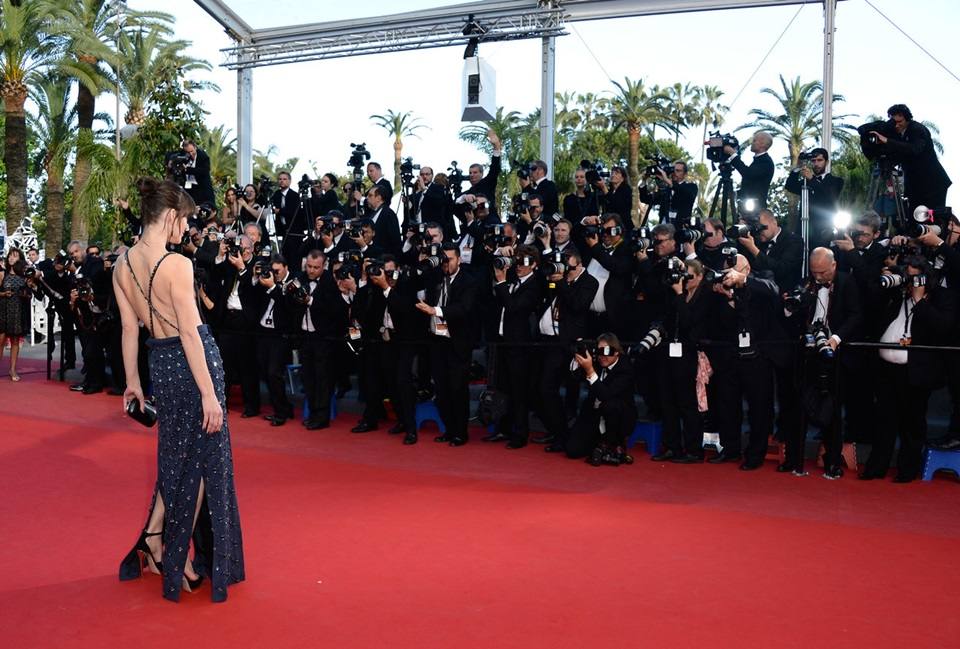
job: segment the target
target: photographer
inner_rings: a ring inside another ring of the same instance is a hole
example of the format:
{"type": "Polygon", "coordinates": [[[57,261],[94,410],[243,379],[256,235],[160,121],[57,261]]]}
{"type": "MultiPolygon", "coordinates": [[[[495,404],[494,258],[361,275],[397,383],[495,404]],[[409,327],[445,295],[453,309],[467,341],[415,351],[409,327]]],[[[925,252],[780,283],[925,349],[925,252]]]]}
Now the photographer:
{"type": "MultiPolygon", "coordinates": [[[[212,183],[210,159],[206,152],[198,148],[195,142],[191,140],[185,140],[182,145],[182,153],[187,159],[182,161],[182,167],[184,174],[184,188],[197,205],[204,203],[211,205],[215,203],[215,195],[212,183]]],[[[172,157],[168,160],[175,165],[181,162],[178,158],[172,157]]]]}
{"type": "Polygon", "coordinates": [[[349,308],[332,273],[325,270],[326,258],[322,251],[314,249],[308,252],[303,273],[289,285],[285,292],[286,302],[295,330],[301,335],[300,348],[301,375],[311,416],[303,424],[310,430],[328,428],[330,420],[330,399],[333,388],[333,371],[332,360],[335,347],[334,339],[343,339],[347,333],[349,308]]]}
{"type": "Polygon", "coordinates": [[[764,208],[759,211],[755,240],[753,231],[747,228],[744,236],[737,239],[740,249],[747,258],[752,268],[757,271],[768,271],[773,274],[776,283],[781,291],[790,291],[800,283],[801,279],[804,251],[803,241],[800,236],[783,230],[771,210],[764,208]]]}
{"type": "Polygon", "coordinates": [[[517,215],[517,219],[513,224],[516,230],[518,240],[525,243],[532,244],[536,239],[536,234],[544,231],[549,231],[550,227],[546,221],[542,220],[543,212],[543,199],[539,194],[533,193],[529,193],[525,202],[526,204],[521,206],[522,211],[517,215]],[[537,232],[534,232],[534,227],[536,223],[541,223],[537,228],[537,232]]]}
{"type": "Polygon", "coordinates": [[[332,211],[336,211],[342,213],[342,207],[338,199],[336,189],[339,182],[336,176],[332,173],[326,173],[315,181],[311,191],[311,210],[314,217],[318,217],[325,216],[332,211]]]}
{"type": "Polygon", "coordinates": [[[357,249],[357,243],[344,234],[344,222],[342,213],[338,210],[331,210],[326,215],[316,217],[314,230],[304,238],[297,256],[302,259],[306,257],[310,250],[317,249],[321,250],[328,259],[336,259],[340,252],[357,249]]]}
{"type": "Polygon", "coordinates": [[[438,223],[428,222],[418,225],[414,225],[407,229],[400,260],[404,266],[416,267],[436,250],[430,250],[430,246],[438,246],[444,242],[444,230],[438,223]]]}
{"type": "MultiPolygon", "coordinates": [[[[815,148],[807,154],[801,154],[798,167],[792,170],[785,183],[785,190],[797,196],[801,195],[804,181],[806,181],[809,199],[809,219],[807,249],[811,250],[815,248],[829,245],[823,234],[829,230],[834,216],[838,210],[839,197],[844,185],[844,180],[826,171],[829,154],[825,148],[815,148]]],[[[796,223],[801,226],[799,214],[796,223]]],[[[798,214],[802,206],[798,205],[798,214]]]]}
{"type": "Polygon", "coordinates": [[[220,211],[220,221],[223,226],[224,230],[238,230],[241,225],[241,208],[239,200],[238,186],[231,186],[226,188],[224,195],[224,204],[220,211]]]}
{"type": "MultiPolygon", "coordinates": [[[[383,176],[381,164],[374,162],[369,162],[366,167],[367,175],[372,184],[371,188],[379,188],[379,195],[384,203],[389,207],[394,192],[391,183],[383,176]]],[[[360,191],[361,187],[355,187],[351,185],[352,197],[358,204],[364,207],[364,215],[370,217],[377,208],[370,205],[364,196],[360,191]]],[[[370,190],[366,190],[368,196],[370,190]]]]}
{"type": "Polygon", "coordinates": [[[469,370],[473,345],[477,335],[475,307],[478,287],[471,276],[460,268],[460,248],[447,242],[442,248],[445,259],[440,277],[432,273],[424,278],[427,299],[418,301],[416,308],[430,317],[430,362],[436,393],[437,405],[447,432],[435,439],[439,442],[448,442],[450,446],[463,446],[468,440],[467,426],[469,418],[469,370]]]}
{"type": "Polygon", "coordinates": [[[626,440],[632,432],[637,418],[633,397],[633,372],[618,338],[614,333],[604,333],[596,339],[596,350],[580,350],[573,356],[589,385],[586,398],[583,402],[566,444],[567,457],[580,458],[587,456],[587,462],[594,466],[605,464],[616,466],[623,463],[632,463],[632,458],[626,454],[626,440]],[[595,351],[596,361],[591,353],[595,351]]]}
{"type": "Polygon", "coordinates": [[[538,307],[536,314],[538,319],[539,341],[547,344],[541,347],[540,377],[538,383],[540,391],[538,402],[540,410],[538,414],[546,429],[547,435],[542,441],[549,442],[545,450],[549,452],[566,452],[567,422],[563,409],[558,406],[558,395],[568,373],[570,359],[569,350],[571,343],[587,336],[587,320],[591,304],[599,287],[597,280],[586,272],[579,252],[570,247],[562,256],[563,263],[543,263],[548,273],[543,302],[538,307]]]}
{"type": "Polygon", "coordinates": [[[690,222],[698,193],[698,188],[696,184],[687,180],[688,166],[685,161],[677,161],[672,164],[672,171],[669,176],[662,168],[656,167],[655,177],[660,190],[652,194],[643,182],[640,187],[639,199],[647,205],[658,205],[661,223],[671,222],[686,225],[690,222]]]}
{"type": "Polygon", "coordinates": [[[580,224],[584,218],[591,216],[599,216],[600,212],[599,198],[597,192],[593,191],[587,183],[586,176],[586,169],[578,168],[574,173],[574,192],[567,195],[563,201],[563,215],[569,222],[580,224]]]}
{"type": "Polygon", "coordinates": [[[888,122],[872,122],[857,128],[862,138],[868,138],[868,147],[902,166],[904,178],[904,193],[909,203],[909,209],[913,210],[922,205],[929,207],[940,207],[946,204],[946,193],[952,182],[938,159],[929,129],[920,122],[914,121],[912,113],[906,105],[896,104],[887,110],[888,122]]]}
{"type": "Polygon", "coordinates": [[[723,222],[720,218],[715,217],[703,220],[703,237],[697,243],[683,243],[683,256],[688,259],[696,258],[700,260],[706,268],[719,269],[724,268],[724,262],[727,256],[728,249],[736,245],[727,238],[723,222]]]}
{"type": "MultiPolygon", "coordinates": [[[[84,380],[79,384],[71,386],[70,390],[90,394],[102,392],[106,384],[106,357],[110,330],[115,313],[110,313],[110,304],[113,300],[112,275],[102,270],[90,279],[83,277],[78,278],[74,287],[70,292],[70,306],[77,324],[84,364],[84,380]]],[[[88,259],[92,257],[99,257],[99,249],[96,255],[88,255],[88,259]]]]}
{"type": "MultiPolygon", "coordinates": [[[[420,171],[415,188],[416,190],[411,199],[411,212],[413,216],[413,223],[419,223],[432,222],[441,224],[448,229],[452,229],[452,220],[450,200],[449,195],[444,187],[434,182],[434,174],[431,167],[423,166],[420,171]]],[[[403,223],[405,229],[411,224],[403,223]]]]}
{"type": "Polygon", "coordinates": [[[264,417],[274,427],[282,425],[294,416],[293,408],[285,392],[286,367],[289,362],[290,353],[288,335],[294,331],[294,321],[289,306],[284,298],[287,284],[291,279],[286,261],[281,255],[275,255],[271,258],[259,257],[254,261],[250,281],[240,281],[239,297],[246,306],[248,302],[257,319],[256,335],[259,343],[256,352],[259,375],[266,382],[274,414],[264,417]]]}
{"type": "Polygon", "coordinates": [[[610,169],[610,185],[609,189],[601,177],[595,184],[595,189],[601,194],[600,201],[603,213],[613,213],[621,216],[625,235],[629,233],[633,226],[632,215],[632,189],[627,181],[627,172],[623,167],[615,166],[610,169]]]}
{"type": "Polygon", "coordinates": [[[542,234],[537,240],[537,247],[542,255],[557,252],[564,253],[569,249],[575,248],[571,240],[572,224],[566,218],[562,218],[550,229],[545,229],[542,234]]]}
{"type": "MultiPolygon", "coordinates": [[[[840,411],[839,404],[847,401],[847,388],[857,382],[863,382],[863,377],[851,372],[849,355],[841,355],[841,367],[833,358],[842,341],[853,342],[860,336],[863,322],[860,294],[856,283],[851,276],[839,272],[833,251],[826,248],[817,248],[811,253],[809,262],[810,276],[803,287],[785,301],[788,326],[797,337],[810,336],[814,346],[808,349],[803,391],[808,410],[814,397],[808,395],[820,393],[821,410],[830,412],[819,413],[818,418],[825,421],[812,421],[822,429],[824,444],[824,477],[835,480],[844,474],[841,468],[842,436],[839,418],[840,411]],[[840,381],[841,393],[823,401],[823,397],[834,390],[836,371],[842,371],[846,378],[840,381]]],[[[782,471],[800,469],[799,459],[805,440],[805,431],[797,429],[793,438],[786,438],[786,466],[782,471]]]]}
{"type": "Polygon", "coordinates": [[[66,253],[62,251],[51,260],[50,269],[44,273],[42,286],[46,288],[45,292],[49,297],[60,322],[60,339],[63,361],[60,369],[61,379],[66,370],[75,368],[76,362],[76,324],[69,303],[69,294],[75,279],[69,268],[70,260],[66,253]]]}
{"type": "Polygon", "coordinates": [[[277,181],[278,189],[269,197],[274,217],[274,233],[282,246],[289,229],[292,225],[300,209],[300,195],[290,187],[291,181],[290,173],[284,170],[277,173],[277,181]]]}
{"type": "Polygon", "coordinates": [[[865,480],[884,478],[889,468],[896,440],[899,436],[900,445],[894,482],[903,483],[919,478],[922,467],[921,453],[926,439],[928,401],[932,390],[942,384],[944,362],[935,352],[911,350],[910,345],[940,345],[948,342],[948,337],[954,330],[957,313],[957,298],[953,291],[941,288],[927,261],[921,257],[914,256],[907,259],[902,270],[902,286],[892,286],[885,291],[880,342],[902,345],[902,349],[880,349],[876,376],[879,431],[861,478],[865,480]]]}
{"type": "Polygon", "coordinates": [[[529,408],[531,385],[531,365],[532,357],[528,345],[534,338],[533,324],[536,311],[542,302],[542,278],[535,274],[540,260],[538,251],[533,246],[519,246],[508,267],[502,264],[493,265],[495,308],[498,315],[497,332],[494,342],[501,344],[494,347],[494,386],[509,396],[509,409],[497,424],[494,433],[482,439],[490,442],[507,440],[507,449],[518,449],[527,445],[529,433],[529,408]]]}
{"type": "Polygon", "coordinates": [[[345,234],[348,239],[353,242],[363,258],[377,258],[384,254],[384,250],[375,243],[375,229],[373,223],[368,219],[362,219],[358,220],[354,219],[350,224],[348,229],[345,234]]]}
{"type": "Polygon", "coordinates": [[[488,226],[500,224],[499,219],[495,217],[489,206],[487,196],[480,194],[475,194],[472,201],[467,201],[456,206],[454,214],[460,219],[460,236],[456,243],[460,251],[461,264],[471,269],[485,267],[489,261],[489,256],[486,251],[483,244],[488,226]]]}
{"type": "Polygon", "coordinates": [[[382,184],[377,183],[368,191],[366,202],[368,215],[367,219],[373,224],[375,232],[373,243],[387,253],[398,255],[401,250],[400,226],[396,213],[390,208],[387,196],[389,195],[382,184]]]}
{"type": "Polygon", "coordinates": [[[222,240],[211,274],[211,282],[216,285],[215,323],[224,362],[224,369],[227,383],[240,383],[243,405],[242,418],[257,416],[260,410],[260,382],[257,364],[257,338],[254,333],[259,323],[259,315],[252,300],[241,300],[240,289],[242,284],[252,285],[255,280],[252,269],[254,257],[254,243],[248,235],[237,237],[227,237],[222,240]]]}
{"type": "Polygon", "coordinates": [[[531,184],[528,190],[530,192],[534,192],[540,196],[542,200],[542,212],[550,217],[559,212],[559,196],[557,188],[553,181],[547,178],[548,168],[546,163],[541,160],[536,160],[530,164],[530,176],[531,184]]]}
{"type": "Polygon", "coordinates": [[[741,179],[740,189],[738,193],[739,200],[742,206],[747,200],[754,199],[757,209],[766,207],[770,185],[774,174],[775,166],[768,152],[774,142],[771,135],[764,131],[758,131],[753,134],[750,150],[754,154],[750,166],[744,163],[737,149],[728,144],[723,147],[723,152],[729,156],[726,162],[739,172],[741,179]]]}
{"type": "Polygon", "coordinates": [[[588,259],[587,272],[597,279],[599,287],[591,306],[591,311],[594,315],[590,327],[592,331],[612,330],[620,335],[626,335],[631,303],[630,289],[634,262],[630,246],[624,245],[622,220],[619,214],[605,213],[602,217],[603,222],[599,232],[588,230],[585,239],[587,248],[584,252],[584,258],[588,259]]]}
{"type": "Polygon", "coordinates": [[[252,184],[248,184],[244,186],[242,195],[237,198],[238,205],[240,210],[239,219],[244,226],[251,223],[258,224],[265,224],[264,213],[265,208],[258,204],[257,199],[257,188],[252,184]]]}
{"type": "MultiPolygon", "coordinates": [[[[471,164],[468,170],[470,186],[460,197],[465,197],[482,195],[486,197],[497,197],[496,189],[501,168],[502,142],[495,132],[491,128],[487,133],[487,138],[491,145],[492,149],[490,164],[486,174],[482,165],[477,163],[471,164]]],[[[490,214],[499,221],[499,217],[495,205],[490,204],[490,214]]],[[[467,198],[467,202],[472,202],[467,198]]]]}

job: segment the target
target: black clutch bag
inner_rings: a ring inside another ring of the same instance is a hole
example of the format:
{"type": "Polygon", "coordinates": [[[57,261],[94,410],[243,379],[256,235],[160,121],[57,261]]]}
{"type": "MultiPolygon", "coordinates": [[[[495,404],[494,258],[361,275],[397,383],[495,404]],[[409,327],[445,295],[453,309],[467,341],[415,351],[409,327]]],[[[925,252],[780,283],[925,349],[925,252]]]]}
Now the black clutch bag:
{"type": "Polygon", "coordinates": [[[157,413],[155,405],[150,400],[146,400],[143,405],[143,409],[141,410],[139,401],[135,399],[128,403],[126,410],[127,414],[133,419],[148,428],[154,426],[157,421],[157,413]]]}

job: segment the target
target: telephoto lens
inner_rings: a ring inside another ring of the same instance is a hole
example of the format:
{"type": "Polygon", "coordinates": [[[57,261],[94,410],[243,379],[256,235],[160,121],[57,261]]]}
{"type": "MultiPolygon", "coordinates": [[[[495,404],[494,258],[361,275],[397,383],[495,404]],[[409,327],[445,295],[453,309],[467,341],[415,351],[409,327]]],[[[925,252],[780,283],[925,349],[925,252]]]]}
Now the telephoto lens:
{"type": "Polygon", "coordinates": [[[880,276],[879,283],[881,288],[886,289],[897,287],[903,285],[904,281],[904,276],[900,273],[893,273],[891,274],[884,274],[880,276]]]}
{"type": "Polygon", "coordinates": [[[704,234],[701,230],[685,228],[680,230],[676,233],[676,242],[680,244],[689,243],[695,243],[699,241],[703,238],[704,234]]]}
{"type": "Polygon", "coordinates": [[[534,236],[539,239],[540,238],[549,231],[549,227],[541,221],[537,221],[533,226],[532,231],[534,236]]]}
{"type": "Polygon", "coordinates": [[[660,345],[665,335],[665,331],[659,323],[652,326],[646,334],[631,350],[631,355],[635,357],[641,356],[654,349],[660,345]]]}
{"type": "Polygon", "coordinates": [[[496,256],[493,260],[493,265],[496,269],[501,270],[505,270],[510,268],[514,265],[515,261],[512,257],[502,256],[496,256]]]}
{"type": "Polygon", "coordinates": [[[814,346],[818,354],[825,358],[832,359],[834,356],[834,351],[829,344],[829,338],[826,332],[821,327],[814,331],[814,346]]]}

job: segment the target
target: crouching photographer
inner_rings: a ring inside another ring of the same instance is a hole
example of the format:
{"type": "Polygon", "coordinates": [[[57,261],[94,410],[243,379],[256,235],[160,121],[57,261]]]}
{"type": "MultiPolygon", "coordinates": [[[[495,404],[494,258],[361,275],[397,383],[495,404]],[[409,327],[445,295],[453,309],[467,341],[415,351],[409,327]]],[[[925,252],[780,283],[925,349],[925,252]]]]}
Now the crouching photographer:
{"type": "Polygon", "coordinates": [[[595,349],[582,341],[578,342],[574,358],[589,385],[586,398],[582,404],[566,443],[567,456],[573,459],[587,457],[587,462],[594,466],[605,464],[616,466],[625,463],[632,463],[632,457],[626,454],[626,441],[633,429],[637,416],[633,395],[633,371],[616,334],[605,333],[597,338],[595,349]]]}
{"type": "Polygon", "coordinates": [[[910,349],[914,346],[935,346],[945,343],[953,328],[957,312],[957,298],[953,291],[940,286],[937,275],[923,256],[908,257],[902,269],[892,269],[884,272],[883,311],[881,343],[899,344],[903,349],[880,349],[876,373],[879,431],[860,480],[884,478],[891,462],[896,439],[901,440],[894,482],[903,483],[915,480],[921,472],[921,452],[926,439],[927,426],[926,419],[928,400],[933,389],[941,384],[944,374],[944,359],[934,351],[910,349]]]}

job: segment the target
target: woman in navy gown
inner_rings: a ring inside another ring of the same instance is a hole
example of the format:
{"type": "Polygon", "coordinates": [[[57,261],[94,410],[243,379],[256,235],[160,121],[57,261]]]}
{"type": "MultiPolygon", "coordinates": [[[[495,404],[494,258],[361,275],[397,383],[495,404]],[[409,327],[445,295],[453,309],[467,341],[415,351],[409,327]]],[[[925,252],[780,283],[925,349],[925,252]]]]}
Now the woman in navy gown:
{"type": "Polygon", "coordinates": [[[139,578],[144,566],[163,577],[163,597],[178,602],[181,590],[194,591],[206,577],[212,584],[212,601],[225,601],[227,586],[245,579],[240,524],[233,478],[233,466],[229,433],[225,417],[225,384],[221,356],[209,328],[201,322],[194,294],[193,266],[187,258],[167,251],[167,244],[180,242],[195,207],[192,198],[173,182],[144,179],[139,182],[143,235],[117,264],[112,278],[122,321],[122,346],[127,385],[123,397],[125,410],[130,401],[145,402],[137,365],[139,323],[148,327],[149,372],[158,418],[158,474],[151,507],[141,537],[120,565],[120,580],[139,578]],[[188,557],[191,538],[194,546],[193,558],[188,557]]]}

